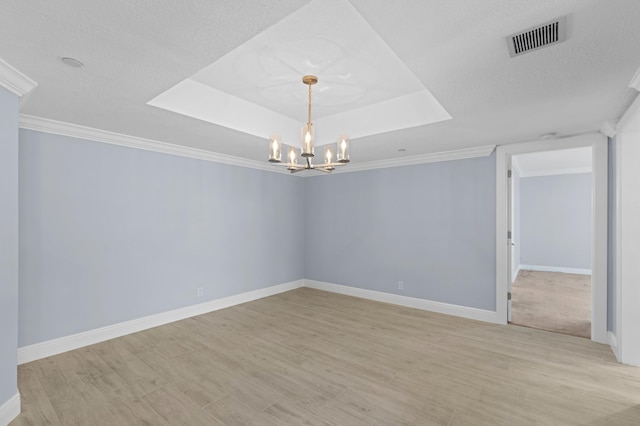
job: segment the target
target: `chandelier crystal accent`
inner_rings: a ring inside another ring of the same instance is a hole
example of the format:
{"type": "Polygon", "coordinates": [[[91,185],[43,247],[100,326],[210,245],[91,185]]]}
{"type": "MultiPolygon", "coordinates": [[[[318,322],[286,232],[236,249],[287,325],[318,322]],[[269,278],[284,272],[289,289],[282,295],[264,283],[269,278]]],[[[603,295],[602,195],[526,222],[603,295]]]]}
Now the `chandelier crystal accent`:
{"type": "MultiPolygon", "coordinates": [[[[315,170],[327,173],[331,173],[336,167],[346,165],[350,162],[349,155],[349,138],[345,135],[341,135],[338,139],[337,145],[326,145],[324,151],[324,164],[313,164],[310,159],[314,157],[314,136],[313,125],[311,119],[311,102],[312,86],[318,82],[318,77],[311,75],[307,75],[302,78],[302,82],[308,86],[308,118],[307,122],[302,129],[302,147],[299,149],[288,145],[286,163],[283,163],[292,174],[304,170],[315,170]],[[302,164],[298,163],[298,155],[303,158],[302,164]]],[[[282,143],[278,134],[273,134],[270,139],[269,144],[269,162],[274,163],[282,163],[282,143]]]]}

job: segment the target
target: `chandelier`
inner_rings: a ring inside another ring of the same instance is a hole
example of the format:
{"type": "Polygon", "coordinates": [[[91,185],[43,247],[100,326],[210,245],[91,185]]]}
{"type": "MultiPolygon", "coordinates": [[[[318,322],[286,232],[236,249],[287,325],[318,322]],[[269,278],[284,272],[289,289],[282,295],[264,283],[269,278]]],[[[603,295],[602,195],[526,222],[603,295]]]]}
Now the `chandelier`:
{"type": "MultiPolygon", "coordinates": [[[[343,135],[339,137],[337,145],[337,157],[334,163],[334,145],[325,145],[324,158],[325,162],[322,164],[312,164],[311,159],[314,155],[314,138],[313,125],[311,121],[311,86],[318,82],[318,77],[311,75],[307,75],[302,78],[302,82],[308,86],[308,119],[306,124],[302,129],[302,144],[300,156],[304,158],[302,165],[298,163],[298,148],[289,146],[287,152],[287,163],[284,164],[291,173],[296,173],[302,170],[315,170],[330,173],[338,166],[343,166],[349,164],[349,140],[347,136],[343,135]]],[[[281,158],[282,144],[278,134],[273,134],[270,139],[269,146],[269,162],[276,163],[282,163],[281,158]]]]}

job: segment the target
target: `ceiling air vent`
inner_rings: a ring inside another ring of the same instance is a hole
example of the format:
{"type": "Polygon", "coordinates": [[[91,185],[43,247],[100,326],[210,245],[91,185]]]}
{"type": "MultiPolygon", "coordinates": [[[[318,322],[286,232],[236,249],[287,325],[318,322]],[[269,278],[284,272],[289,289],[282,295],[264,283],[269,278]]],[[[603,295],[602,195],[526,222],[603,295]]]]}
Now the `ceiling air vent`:
{"type": "Polygon", "coordinates": [[[511,58],[517,56],[545,47],[565,41],[567,37],[566,24],[566,16],[565,16],[546,23],[526,30],[507,37],[507,42],[511,58]]]}

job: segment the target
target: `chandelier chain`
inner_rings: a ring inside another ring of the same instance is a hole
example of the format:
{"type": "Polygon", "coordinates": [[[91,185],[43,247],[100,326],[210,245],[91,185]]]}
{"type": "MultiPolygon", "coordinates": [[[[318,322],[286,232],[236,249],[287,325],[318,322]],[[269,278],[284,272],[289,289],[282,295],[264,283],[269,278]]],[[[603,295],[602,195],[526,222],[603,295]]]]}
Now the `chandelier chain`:
{"type": "Polygon", "coordinates": [[[310,125],[311,125],[311,100],[312,92],[311,83],[309,83],[308,86],[308,120],[307,124],[310,125]]]}

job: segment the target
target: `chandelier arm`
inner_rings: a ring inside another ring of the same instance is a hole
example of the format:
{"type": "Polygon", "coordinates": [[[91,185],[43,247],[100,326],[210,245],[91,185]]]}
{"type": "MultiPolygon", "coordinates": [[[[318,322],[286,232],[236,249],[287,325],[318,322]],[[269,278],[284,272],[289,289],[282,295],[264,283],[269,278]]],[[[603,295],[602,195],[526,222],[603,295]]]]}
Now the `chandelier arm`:
{"type": "Polygon", "coordinates": [[[324,166],[315,166],[310,169],[313,170],[320,171],[326,173],[331,173],[331,170],[326,169],[324,166]]]}
{"type": "Polygon", "coordinates": [[[287,168],[294,169],[305,169],[306,167],[306,165],[302,164],[297,164],[284,163],[283,165],[287,166],[287,168]]]}

